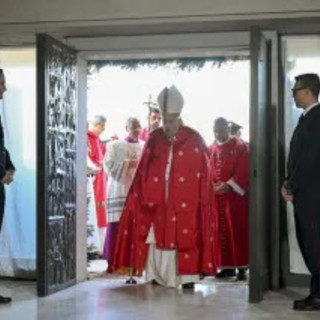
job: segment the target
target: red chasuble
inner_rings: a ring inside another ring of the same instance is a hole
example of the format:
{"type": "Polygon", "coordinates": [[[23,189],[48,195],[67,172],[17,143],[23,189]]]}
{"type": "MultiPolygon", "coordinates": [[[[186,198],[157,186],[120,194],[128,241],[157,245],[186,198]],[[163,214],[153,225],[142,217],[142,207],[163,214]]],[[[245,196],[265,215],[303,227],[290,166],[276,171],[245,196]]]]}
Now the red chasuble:
{"type": "Polygon", "coordinates": [[[200,135],[189,127],[181,126],[175,138],[170,143],[166,138],[162,128],[153,131],[145,146],[141,160],[134,180],[128,195],[125,208],[122,214],[117,238],[115,252],[111,264],[111,270],[115,272],[128,273],[130,267],[134,275],[141,275],[146,266],[148,247],[146,240],[152,224],[154,225],[155,236],[157,248],[161,250],[177,250],[177,275],[214,275],[216,271],[214,256],[213,233],[213,190],[210,181],[210,161],[208,151],[200,135]],[[169,154],[172,147],[173,155],[169,183],[168,181],[169,191],[166,197],[165,176],[169,154]]]}
{"type": "Polygon", "coordinates": [[[94,188],[96,209],[98,226],[99,228],[103,228],[107,226],[106,217],[106,196],[107,176],[103,168],[103,162],[106,152],[106,148],[97,135],[90,131],[88,131],[87,134],[88,152],[88,156],[97,167],[103,169],[95,176],[94,183],[94,188]]]}
{"type": "Polygon", "coordinates": [[[239,268],[248,266],[249,262],[248,251],[249,251],[248,230],[248,198],[249,176],[249,153],[247,144],[234,137],[226,143],[220,146],[214,142],[211,148],[211,156],[212,178],[214,183],[221,182],[227,182],[231,179],[246,193],[242,196],[233,189],[223,195],[215,195],[215,208],[214,212],[215,226],[215,242],[216,262],[218,268],[239,268]]]}

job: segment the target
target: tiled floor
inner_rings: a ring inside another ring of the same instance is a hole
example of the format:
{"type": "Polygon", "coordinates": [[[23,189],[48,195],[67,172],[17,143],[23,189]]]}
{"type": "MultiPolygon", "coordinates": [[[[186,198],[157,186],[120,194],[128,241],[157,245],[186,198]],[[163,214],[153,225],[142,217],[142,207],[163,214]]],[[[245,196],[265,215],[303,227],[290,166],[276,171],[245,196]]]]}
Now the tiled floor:
{"type": "Polygon", "coordinates": [[[87,319],[108,320],[136,320],[140,319],[161,320],[177,319],[182,320],[192,319],[199,320],[260,319],[285,320],[320,319],[320,312],[298,313],[291,309],[292,299],[301,296],[293,290],[280,293],[271,292],[267,295],[264,302],[256,305],[247,304],[248,287],[244,284],[218,282],[213,279],[209,279],[197,285],[194,293],[184,293],[180,290],[164,288],[141,282],[135,286],[124,285],[124,278],[102,278],[86,282],[46,298],[37,299],[35,284],[26,282],[0,282],[0,293],[12,295],[14,302],[9,306],[0,306],[0,320],[7,320],[50,320],[83,320],[87,319]]]}

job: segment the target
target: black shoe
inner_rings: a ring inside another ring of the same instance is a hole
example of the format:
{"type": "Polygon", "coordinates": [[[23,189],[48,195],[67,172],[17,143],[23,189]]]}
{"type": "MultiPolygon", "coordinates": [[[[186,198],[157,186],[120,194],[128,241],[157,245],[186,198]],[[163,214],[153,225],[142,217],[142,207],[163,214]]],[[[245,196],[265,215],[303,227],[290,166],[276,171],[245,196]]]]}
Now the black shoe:
{"type": "Polygon", "coordinates": [[[301,311],[320,311],[320,299],[312,297],[310,294],[308,297],[302,300],[298,300],[294,301],[293,308],[294,310],[301,311]]]}
{"type": "Polygon", "coordinates": [[[0,296],[0,304],[4,304],[11,303],[12,299],[8,297],[0,296]]]}
{"type": "Polygon", "coordinates": [[[293,304],[293,309],[299,308],[305,306],[308,302],[309,301],[313,299],[311,295],[307,296],[306,298],[299,300],[295,300],[293,304]]]}
{"type": "Polygon", "coordinates": [[[194,286],[195,284],[191,282],[192,283],[186,283],[182,285],[182,288],[186,290],[194,290],[194,286]]]}
{"type": "Polygon", "coordinates": [[[238,270],[237,279],[239,281],[245,281],[247,280],[246,269],[240,269],[238,270]]]}
{"type": "Polygon", "coordinates": [[[137,282],[133,277],[129,277],[131,278],[127,279],[125,283],[128,284],[137,284],[137,282]]]}
{"type": "Polygon", "coordinates": [[[157,286],[161,286],[156,280],[152,280],[151,283],[152,285],[157,286]]]}
{"type": "Polygon", "coordinates": [[[216,275],[216,278],[220,278],[220,279],[224,278],[228,278],[236,276],[235,269],[225,269],[221,271],[216,275]]]}

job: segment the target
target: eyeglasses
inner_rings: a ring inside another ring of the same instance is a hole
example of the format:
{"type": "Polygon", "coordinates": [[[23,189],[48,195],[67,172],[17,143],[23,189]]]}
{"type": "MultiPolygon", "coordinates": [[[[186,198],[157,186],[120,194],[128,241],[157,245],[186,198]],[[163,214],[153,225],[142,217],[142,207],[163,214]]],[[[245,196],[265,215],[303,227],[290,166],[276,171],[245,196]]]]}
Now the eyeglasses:
{"type": "Polygon", "coordinates": [[[291,90],[293,95],[295,95],[297,91],[303,90],[307,88],[308,87],[299,87],[297,88],[292,88],[291,90]]]}

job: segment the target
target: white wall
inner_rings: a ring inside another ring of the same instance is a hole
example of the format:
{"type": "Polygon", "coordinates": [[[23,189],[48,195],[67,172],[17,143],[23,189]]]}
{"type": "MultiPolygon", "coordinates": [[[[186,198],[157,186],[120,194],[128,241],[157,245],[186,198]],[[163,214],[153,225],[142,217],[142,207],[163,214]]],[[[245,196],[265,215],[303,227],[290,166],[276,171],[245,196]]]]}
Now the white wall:
{"type": "Polygon", "coordinates": [[[0,276],[36,278],[36,142],[36,69],[36,54],[35,49],[14,49],[6,50],[0,49],[0,65],[5,71],[7,85],[8,89],[0,105],[5,136],[5,143],[16,169],[15,179],[13,184],[6,188],[6,203],[3,228],[0,234],[0,276]]]}
{"type": "Polygon", "coordinates": [[[225,0],[120,0],[54,0],[1,0],[0,9],[0,23],[41,22],[50,22],[78,20],[101,20],[116,19],[157,18],[195,16],[213,16],[214,19],[221,18],[226,19],[225,15],[234,15],[240,17],[255,14],[276,14],[292,12],[299,15],[308,14],[315,16],[319,16],[320,8],[320,1],[316,0],[225,0]]]}

